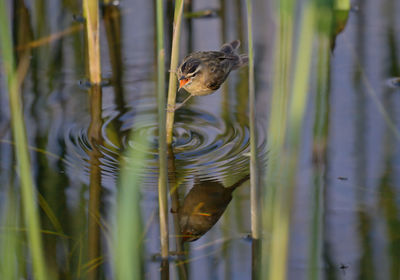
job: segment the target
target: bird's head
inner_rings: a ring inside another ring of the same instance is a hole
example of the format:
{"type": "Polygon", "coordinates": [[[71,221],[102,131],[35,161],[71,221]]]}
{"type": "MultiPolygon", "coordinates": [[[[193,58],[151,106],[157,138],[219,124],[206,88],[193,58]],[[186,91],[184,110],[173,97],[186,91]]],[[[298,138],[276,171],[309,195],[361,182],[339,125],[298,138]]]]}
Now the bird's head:
{"type": "Polygon", "coordinates": [[[186,59],[178,69],[179,89],[183,88],[189,92],[192,92],[191,88],[196,86],[196,82],[200,81],[199,77],[201,76],[202,72],[202,66],[201,61],[197,59],[193,59],[189,58],[190,59],[186,59]]]}

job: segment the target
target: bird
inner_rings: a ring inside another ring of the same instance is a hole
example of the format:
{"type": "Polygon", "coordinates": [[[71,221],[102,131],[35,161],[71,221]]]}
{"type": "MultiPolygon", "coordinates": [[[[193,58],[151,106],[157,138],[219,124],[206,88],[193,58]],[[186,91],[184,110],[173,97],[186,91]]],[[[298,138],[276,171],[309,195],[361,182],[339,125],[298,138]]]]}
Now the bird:
{"type": "Polygon", "coordinates": [[[222,45],[219,51],[202,51],[194,52],[186,56],[176,71],[179,82],[179,87],[178,91],[182,89],[186,90],[190,95],[181,103],[175,106],[174,110],[178,109],[182,106],[193,96],[202,96],[211,94],[220,88],[220,87],[227,78],[230,72],[240,68],[248,63],[248,56],[245,54],[238,54],[237,51],[240,45],[240,40],[235,40],[233,41],[222,45]]]}

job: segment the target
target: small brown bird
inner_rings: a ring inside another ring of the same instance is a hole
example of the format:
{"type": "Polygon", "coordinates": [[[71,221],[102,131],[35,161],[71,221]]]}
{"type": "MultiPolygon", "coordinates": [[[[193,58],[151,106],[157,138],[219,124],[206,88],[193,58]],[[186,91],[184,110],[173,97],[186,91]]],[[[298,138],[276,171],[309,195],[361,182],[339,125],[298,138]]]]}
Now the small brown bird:
{"type": "Polygon", "coordinates": [[[236,40],[229,43],[224,44],[219,51],[205,51],[192,53],[185,57],[182,63],[179,67],[177,71],[179,82],[179,90],[182,88],[191,94],[180,104],[175,107],[175,110],[179,108],[189,100],[193,96],[199,96],[208,95],[217,90],[226,79],[230,72],[239,68],[247,64],[248,58],[246,54],[237,55],[236,51],[240,45],[240,41],[236,40]]]}

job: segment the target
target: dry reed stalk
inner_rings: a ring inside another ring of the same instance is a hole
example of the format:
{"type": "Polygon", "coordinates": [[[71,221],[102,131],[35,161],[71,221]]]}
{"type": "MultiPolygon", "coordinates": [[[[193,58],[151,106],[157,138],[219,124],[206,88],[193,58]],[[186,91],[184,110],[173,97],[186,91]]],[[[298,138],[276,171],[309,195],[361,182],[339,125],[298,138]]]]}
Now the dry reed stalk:
{"type": "MultiPolygon", "coordinates": [[[[177,0],[175,3],[175,8],[173,29],[173,33],[171,55],[171,60],[169,80],[168,97],[168,101],[167,108],[174,108],[176,103],[177,79],[175,71],[178,67],[179,51],[179,42],[181,30],[181,25],[183,14],[183,7],[184,3],[183,0],[177,0]]],[[[175,112],[172,110],[167,110],[167,118],[166,122],[167,136],[167,144],[170,145],[172,144],[173,134],[174,116],[175,112]]]]}
{"type": "Polygon", "coordinates": [[[85,25],[86,29],[87,42],[88,48],[87,47],[88,55],[89,75],[89,79],[92,84],[100,84],[101,80],[101,74],[100,51],[100,45],[99,22],[99,2],[96,0],[83,0],[83,10],[86,21],[85,25]]]}

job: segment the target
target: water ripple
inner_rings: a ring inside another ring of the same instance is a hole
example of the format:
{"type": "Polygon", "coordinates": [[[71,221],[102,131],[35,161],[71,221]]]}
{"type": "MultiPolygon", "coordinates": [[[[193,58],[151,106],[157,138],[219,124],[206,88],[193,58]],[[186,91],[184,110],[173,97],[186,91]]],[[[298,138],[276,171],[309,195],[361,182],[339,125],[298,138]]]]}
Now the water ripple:
{"type": "MultiPolygon", "coordinates": [[[[242,126],[235,120],[219,118],[205,111],[180,109],[176,114],[173,141],[175,158],[176,172],[187,180],[192,178],[213,179],[219,179],[237,173],[248,173],[249,157],[245,154],[249,153],[249,129],[247,125],[242,126]]],[[[149,139],[150,145],[147,159],[144,165],[145,170],[144,179],[144,185],[156,185],[158,173],[158,153],[157,149],[158,137],[157,132],[158,126],[156,110],[146,107],[139,112],[129,112],[119,118],[114,114],[104,121],[102,131],[104,142],[103,146],[97,147],[101,155],[99,159],[102,175],[115,183],[118,173],[122,151],[126,148],[140,149],[136,143],[132,143],[126,136],[129,132],[138,133],[141,138],[149,139]],[[118,119],[122,124],[120,125],[122,137],[120,147],[110,140],[116,138],[109,134],[116,133],[108,127],[118,119]]],[[[85,129],[73,127],[65,133],[65,139],[68,150],[67,160],[75,173],[79,171],[82,179],[83,176],[87,182],[90,169],[90,154],[92,148],[85,129]]],[[[265,139],[262,135],[259,139],[265,139]]]]}

